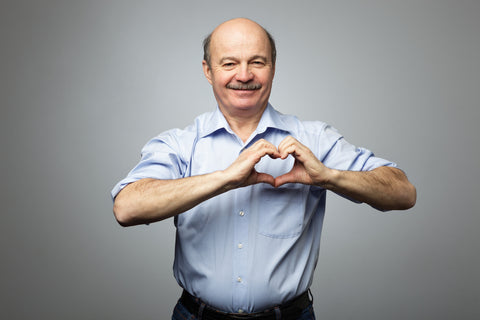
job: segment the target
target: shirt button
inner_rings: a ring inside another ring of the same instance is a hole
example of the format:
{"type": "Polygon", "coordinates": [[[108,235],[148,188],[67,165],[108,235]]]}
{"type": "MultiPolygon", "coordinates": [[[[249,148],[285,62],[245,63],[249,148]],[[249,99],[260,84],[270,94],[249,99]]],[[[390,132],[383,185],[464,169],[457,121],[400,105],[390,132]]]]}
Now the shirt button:
{"type": "Polygon", "coordinates": [[[237,280],[237,282],[240,282],[238,283],[242,282],[242,278],[240,277],[238,277],[237,280]]]}
{"type": "Polygon", "coordinates": [[[240,211],[239,214],[240,216],[244,216],[245,215],[244,211],[240,211]]]}
{"type": "Polygon", "coordinates": [[[241,243],[239,243],[238,246],[239,249],[242,249],[243,248],[243,244],[241,243]]]}

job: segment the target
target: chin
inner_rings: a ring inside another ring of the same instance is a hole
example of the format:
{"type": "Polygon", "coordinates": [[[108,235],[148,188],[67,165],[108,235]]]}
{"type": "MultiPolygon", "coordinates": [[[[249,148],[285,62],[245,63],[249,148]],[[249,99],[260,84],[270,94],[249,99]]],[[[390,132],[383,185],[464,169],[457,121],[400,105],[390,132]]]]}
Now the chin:
{"type": "Polygon", "coordinates": [[[260,106],[256,105],[237,105],[233,107],[239,111],[246,111],[244,112],[251,111],[256,111],[262,109],[260,106]]]}
{"type": "Polygon", "coordinates": [[[255,101],[251,101],[241,100],[242,99],[235,101],[231,104],[237,109],[245,110],[256,109],[262,109],[262,107],[267,105],[267,103],[266,102],[262,103],[257,100],[255,101]]]}

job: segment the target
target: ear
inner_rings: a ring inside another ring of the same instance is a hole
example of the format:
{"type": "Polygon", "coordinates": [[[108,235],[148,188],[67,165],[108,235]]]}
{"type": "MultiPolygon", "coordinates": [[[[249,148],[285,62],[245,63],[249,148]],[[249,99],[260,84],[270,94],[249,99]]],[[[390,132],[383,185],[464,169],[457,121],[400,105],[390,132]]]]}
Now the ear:
{"type": "Polygon", "coordinates": [[[203,60],[202,62],[202,66],[203,68],[204,74],[210,84],[212,85],[212,76],[211,69],[206,61],[207,60],[203,60]]]}

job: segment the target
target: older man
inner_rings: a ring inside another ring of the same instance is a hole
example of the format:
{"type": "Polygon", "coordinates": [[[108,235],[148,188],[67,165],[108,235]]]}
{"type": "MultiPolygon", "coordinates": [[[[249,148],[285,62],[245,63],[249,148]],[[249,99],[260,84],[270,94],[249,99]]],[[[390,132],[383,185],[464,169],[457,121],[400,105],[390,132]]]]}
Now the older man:
{"type": "Polygon", "coordinates": [[[337,132],[323,122],[303,122],[292,116],[280,114],[268,103],[275,71],[275,43],[264,28],[249,19],[233,19],[220,25],[205,39],[203,68],[219,106],[215,111],[199,116],[192,125],[182,130],[170,130],[154,138],[143,148],[141,161],[113,190],[115,216],[121,225],[126,226],[155,222],[174,216],[177,233],[174,268],[174,276],[184,291],[174,311],[173,319],[314,319],[312,303],[308,293],[318,256],[327,189],[358,202],[364,202],[380,210],[409,209],[416,201],[416,190],[394,163],[376,157],[368,150],[352,146],[337,132]]]}

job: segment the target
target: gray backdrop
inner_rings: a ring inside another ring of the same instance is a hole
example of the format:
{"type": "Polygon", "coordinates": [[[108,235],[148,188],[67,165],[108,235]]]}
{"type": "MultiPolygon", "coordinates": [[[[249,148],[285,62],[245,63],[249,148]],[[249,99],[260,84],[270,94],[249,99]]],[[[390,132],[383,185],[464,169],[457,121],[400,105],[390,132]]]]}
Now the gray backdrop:
{"type": "Polygon", "coordinates": [[[313,288],[318,319],[480,319],[480,306],[479,166],[480,36],[480,0],[329,1],[36,1],[2,0],[0,10],[0,86],[2,154],[0,301],[0,319],[168,319],[180,292],[172,274],[174,228],[172,219],[156,224],[124,229],[115,223],[109,191],[138,161],[140,149],[148,139],[165,129],[187,126],[197,114],[214,109],[216,103],[201,70],[202,38],[223,20],[240,16],[250,17],[264,25],[277,38],[279,56],[271,101],[281,112],[297,114],[300,118],[323,120],[338,128],[352,143],[372,149],[378,155],[398,162],[418,189],[418,205],[408,212],[377,213],[366,205],[355,205],[333,194],[329,194],[321,250],[313,288]]]}

